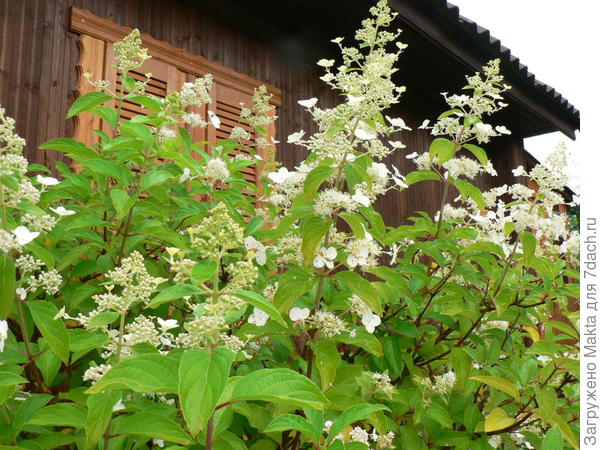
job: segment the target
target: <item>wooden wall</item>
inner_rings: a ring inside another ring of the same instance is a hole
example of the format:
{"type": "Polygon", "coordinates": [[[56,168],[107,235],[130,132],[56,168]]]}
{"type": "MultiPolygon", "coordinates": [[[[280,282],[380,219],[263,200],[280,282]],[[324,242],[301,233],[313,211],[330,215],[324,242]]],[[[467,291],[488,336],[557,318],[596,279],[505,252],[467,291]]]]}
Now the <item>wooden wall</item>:
{"type": "MultiPolygon", "coordinates": [[[[321,74],[318,67],[282,50],[276,49],[223,24],[177,0],[166,2],[162,0],[0,0],[0,103],[17,122],[17,132],[27,140],[26,156],[29,160],[52,166],[62,156],[55,152],[39,150],[38,146],[51,138],[73,136],[73,121],[63,119],[76,94],[77,80],[76,66],[79,55],[77,35],[67,31],[71,5],[79,7],[128,27],[136,27],[154,37],[250,76],[272,84],[281,89],[283,105],[278,112],[277,135],[279,140],[278,159],[291,168],[306,157],[302,150],[285,143],[288,134],[301,129],[310,133],[316,130],[308,114],[297,104],[297,100],[318,97],[322,106],[332,106],[338,99],[319,78],[321,74]]],[[[424,182],[400,194],[394,193],[379,201],[387,223],[392,226],[401,223],[416,210],[435,211],[439,206],[440,190],[438,184],[424,182]]],[[[498,141],[488,149],[500,175],[493,181],[483,179],[478,182],[484,186],[515,182],[509,170],[524,162],[522,139],[515,135],[498,141]]],[[[414,131],[400,136],[408,148],[388,159],[405,174],[414,168],[404,155],[427,148],[431,138],[425,131],[414,131]]],[[[424,118],[414,112],[419,110],[418,105],[404,104],[393,113],[404,118],[409,126],[416,128],[424,118]]],[[[442,111],[431,111],[433,116],[442,111]]]]}

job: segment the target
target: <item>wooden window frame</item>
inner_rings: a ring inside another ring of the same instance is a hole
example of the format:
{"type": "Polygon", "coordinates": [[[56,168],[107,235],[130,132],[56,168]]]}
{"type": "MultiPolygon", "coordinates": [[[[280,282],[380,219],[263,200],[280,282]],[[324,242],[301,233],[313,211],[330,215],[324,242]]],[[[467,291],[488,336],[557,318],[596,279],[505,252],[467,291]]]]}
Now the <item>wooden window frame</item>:
{"type": "MultiPolygon", "coordinates": [[[[213,87],[211,94],[215,108],[219,99],[218,90],[235,90],[251,98],[255,88],[264,85],[272,96],[269,102],[277,108],[282,106],[280,89],[274,86],[208,60],[201,56],[176,47],[167,42],[156,39],[146,33],[141,33],[141,40],[152,58],[172,66],[179,71],[178,77],[182,83],[207,74],[213,74],[213,87]]],[[[71,7],[69,31],[79,34],[78,45],[81,52],[77,67],[79,78],[77,93],[79,97],[95,89],[84,78],[83,73],[104,74],[106,61],[112,54],[112,44],[122,39],[131,32],[131,28],[119,25],[109,19],[99,17],[84,9],[71,7]]],[[[76,118],[74,138],[89,145],[93,143],[94,136],[90,131],[100,128],[100,118],[91,114],[82,114],[76,118]]],[[[192,131],[193,141],[215,141],[215,130],[196,127],[192,131]]],[[[274,139],[276,131],[275,124],[273,123],[265,127],[268,136],[274,139]]],[[[206,117],[208,111],[200,111],[206,117]]],[[[257,182],[260,174],[256,173],[257,182]]]]}

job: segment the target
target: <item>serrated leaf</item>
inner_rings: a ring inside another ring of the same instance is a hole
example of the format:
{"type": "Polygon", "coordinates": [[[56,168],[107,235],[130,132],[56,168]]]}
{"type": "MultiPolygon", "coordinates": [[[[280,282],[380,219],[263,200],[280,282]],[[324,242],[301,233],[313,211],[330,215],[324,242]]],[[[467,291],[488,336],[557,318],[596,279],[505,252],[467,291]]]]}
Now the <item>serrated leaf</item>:
{"type": "Polygon", "coordinates": [[[180,300],[186,297],[198,294],[203,292],[202,289],[190,284],[178,284],[169,287],[165,289],[152,299],[148,306],[152,308],[155,308],[161,305],[161,304],[169,302],[173,300],[180,300]]]}
{"type": "Polygon", "coordinates": [[[68,112],[66,117],[69,118],[86,111],[89,111],[95,107],[112,99],[113,98],[109,95],[101,92],[95,91],[86,94],[76,99],[73,103],[68,112]]]}
{"type": "Polygon", "coordinates": [[[311,200],[315,198],[317,192],[322,183],[326,180],[331,176],[333,172],[333,168],[329,166],[318,166],[311,170],[306,177],[304,184],[304,191],[307,200],[311,200]]]}
{"type": "Polygon", "coordinates": [[[114,407],[121,397],[119,393],[115,392],[109,393],[102,393],[88,396],[86,403],[88,409],[85,424],[85,433],[86,437],[85,450],[89,450],[93,449],[103,436],[110,421],[114,407]]]}
{"type": "Polygon", "coordinates": [[[386,411],[390,411],[387,406],[380,404],[372,404],[364,403],[362,404],[356,405],[343,412],[333,423],[328,434],[330,436],[334,436],[348,426],[360,420],[366,419],[373,412],[385,410],[386,411]]]}
{"type": "Polygon", "coordinates": [[[519,236],[522,245],[524,256],[523,260],[525,265],[529,266],[531,264],[532,260],[535,255],[535,251],[537,243],[537,239],[531,232],[527,231],[523,231],[519,236]]]}
{"type": "Polygon", "coordinates": [[[262,369],[251,373],[238,380],[234,386],[230,400],[255,400],[276,403],[303,408],[310,408],[321,410],[325,408],[329,402],[314,383],[306,377],[289,369],[281,368],[277,369],[262,369]]]}
{"type": "Polygon", "coordinates": [[[445,138],[435,138],[430,145],[429,151],[430,159],[433,160],[437,155],[438,161],[438,165],[442,166],[441,165],[453,157],[456,151],[457,147],[455,143],[445,138]]]}
{"type": "Polygon", "coordinates": [[[501,408],[496,408],[492,410],[485,420],[484,429],[487,433],[495,431],[504,429],[511,426],[515,423],[515,419],[508,416],[506,412],[501,408]]]}
{"type": "Polygon", "coordinates": [[[45,426],[68,426],[76,428],[84,428],[87,415],[87,408],[81,405],[73,403],[57,403],[43,408],[36,412],[27,422],[27,424],[45,426]]]}
{"type": "Polygon", "coordinates": [[[178,388],[177,361],[165,355],[153,354],[141,354],[124,360],[111,369],[97,382],[85,392],[89,394],[94,394],[107,390],[130,389],[136,392],[147,392],[176,393],[178,388]]]}
{"type": "Polygon", "coordinates": [[[2,253],[0,256],[0,320],[5,320],[11,310],[15,295],[16,287],[16,271],[13,258],[6,253],[2,253]]]}
{"type": "Polygon", "coordinates": [[[510,381],[497,377],[493,376],[474,376],[469,378],[493,387],[501,391],[506,393],[514,398],[518,401],[520,401],[520,395],[519,391],[514,383],[510,381]]]}
{"type": "Polygon", "coordinates": [[[479,161],[485,167],[488,163],[488,158],[486,153],[485,150],[473,144],[464,144],[463,147],[470,151],[479,161]]]}
{"type": "Polygon", "coordinates": [[[194,436],[204,429],[215,408],[228,379],[230,368],[235,356],[230,350],[223,348],[217,348],[213,351],[205,350],[189,350],[184,353],[180,361],[179,370],[179,382],[178,393],[184,417],[190,432],[194,436]]]}
{"type": "Polygon", "coordinates": [[[288,327],[286,322],[281,315],[273,303],[272,303],[265,297],[258,293],[252,291],[246,290],[239,290],[234,292],[234,295],[238,296],[251,305],[258,308],[262,310],[270,316],[270,318],[274,320],[286,328],[288,327]]]}
{"type": "Polygon", "coordinates": [[[115,188],[110,191],[110,196],[114,207],[117,213],[117,218],[122,219],[127,215],[135,203],[137,197],[130,197],[125,191],[115,188]]]}
{"type": "Polygon", "coordinates": [[[35,323],[42,335],[46,340],[51,350],[66,364],[68,364],[69,358],[69,336],[65,325],[62,319],[53,319],[59,312],[56,306],[52,303],[48,301],[37,300],[28,302],[27,304],[31,313],[35,323]]]}
{"type": "MultiPolygon", "coordinates": [[[[192,268],[191,279],[196,285],[200,285],[211,278],[215,273],[217,269],[217,264],[215,260],[210,259],[208,260],[200,261],[192,268]]],[[[217,290],[217,285],[213,287],[217,290]]]]}
{"type": "Polygon", "coordinates": [[[302,242],[301,249],[303,260],[305,266],[312,266],[316,251],[323,238],[331,225],[331,220],[325,220],[319,216],[313,215],[303,219],[301,227],[302,242]]]}
{"type": "Polygon", "coordinates": [[[157,438],[185,445],[192,444],[193,440],[182,428],[181,426],[166,416],[149,412],[136,412],[138,413],[128,415],[114,426],[112,432],[116,434],[127,434],[135,436],[140,436],[147,439],[157,438]]]}
{"type": "Polygon", "coordinates": [[[318,438],[313,431],[311,426],[305,418],[301,416],[292,414],[284,414],[274,418],[263,431],[264,433],[285,431],[288,430],[298,430],[315,442],[318,438]]]}
{"type": "Polygon", "coordinates": [[[96,159],[101,157],[98,154],[89,148],[85,144],[70,138],[57,138],[49,141],[41,145],[40,148],[54,150],[64,152],[72,159],[78,162],[85,161],[89,159],[96,159]]]}
{"type": "Polygon", "coordinates": [[[382,315],[381,301],[378,292],[372,287],[371,283],[355,272],[347,271],[342,271],[335,274],[334,278],[342,282],[355,294],[359,296],[374,312],[380,316],[382,315]]]}
{"type": "Polygon", "coordinates": [[[409,186],[418,182],[428,180],[440,180],[440,176],[434,172],[430,170],[417,170],[407,174],[404,181],[409,186]]]}

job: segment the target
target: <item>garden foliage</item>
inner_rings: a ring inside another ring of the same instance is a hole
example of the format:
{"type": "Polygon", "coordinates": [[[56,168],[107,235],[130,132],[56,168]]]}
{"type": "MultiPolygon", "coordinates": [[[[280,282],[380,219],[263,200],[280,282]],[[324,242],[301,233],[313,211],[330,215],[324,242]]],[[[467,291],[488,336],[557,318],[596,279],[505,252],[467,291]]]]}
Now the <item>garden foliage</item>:
{"type": "Polygon", "coordinates": [[[342,61],[320,60],[324,81],[341,94],[341,104],[321,109],[316,98],[299,101],[319,129],[312,136],[298,130],[287,141],[304,148],[309,157],[296,169],[277,168],[273,157],[274,143],[264,129],[274,118],[266,88],[257,89],[252,105],[243,105],[241,126],[217,144],[191,141],[190,127],[220,127],[213,112],[204,117],[189,108],[210,106],[210,74],[161,100],[145,93],[145,84],[127,75],[149,58],[136,31],[115,46],[121,91],[104,81],[91,81],[98,89],[75,100],[68,115],[96,114],[104,123],[90,146],[69,138],[53,139],[41,148],[65,153],[74,165],[56,164],[57,179],[42,165],[28,165],[21,152],[25,144],[14,132],[14,122],[1,111],[0,150],[0,444],[26,449],[65,448],[332,449],[519,448],[553,449],[578,447],[578,315],[566,309],[570,298],[578,297],[578,236],[569,231],[566,216],[556,212],[564,185],[564,148],[527,173],[521,166],[514,174],[535,180],[537,191],[519,183],[482,192],[472,181],[480,174],[496,174],[481,145],[510,130],[486,123],[490,115],[508,105],[502,103],[505,86],[496,60],[468,78],[462,95],[443,94],[450,110],[420,126],[435,136],[427,153],[405,150],[397,132],[411,130],[402,119],[386,115],[405,90],[391,81],[405,46],[391,25],[394,15],[381,0],[356,34],[357,47],[337,38],[342,61]],[[419,182],[439,183],[444,194],[439,212],[433,217],[417,210],[407,225],[388,227],[374,206],[375,199],[391,190],[404,190],[419,182]],[[417,168],[406,175],[383,162],[392,152],[406,152],[417,168]],[[119,109],[124,99],[138,103],[149,113],[119,122],[119,109]],[[245,181],[241,170],[255,164],[263,174],[259,187],[245,181]],[[249,128],[259,137],[250,142],[249,128]]]}

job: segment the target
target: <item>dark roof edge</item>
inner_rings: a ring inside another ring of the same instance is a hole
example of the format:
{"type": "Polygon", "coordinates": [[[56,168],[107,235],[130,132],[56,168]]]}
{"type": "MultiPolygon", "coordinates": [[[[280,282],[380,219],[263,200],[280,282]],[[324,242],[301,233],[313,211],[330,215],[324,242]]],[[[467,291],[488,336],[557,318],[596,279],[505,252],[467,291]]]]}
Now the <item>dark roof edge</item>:
{"type": "MultiPolygon", "coordinates": [[[[518,58],[513,55],[510,50],[502,45],[500,40],[492,36],[489,30],[469,19],[460,15],[458,6],[450,3],[446,0],[430,0],[425,2],[421,0],[405,1],[391,0],[389,5],[407,20],[417,26],[423,32],[443,45],[433,28],[427,26],[433,16],[437,15],[453,29],[457,28],[475,42],[486,47],[485,51],[494,57],[500,58],[505,69],[511,72],[510,83],[514,87],[507,94],[552,124],[557,130],[562,132],[571,138],[575,140],[575,130],[579,130],[580,113],[572,104],[552,87],[539,81],[518,58]],[[537,98],[543,98],[542,102],[549,112],[545,113],[532,107],[526,99],[533,96],[526,93],[530,90],[537,98]],[[417,17],[408,10],[414,10],[415,3],[422,8],[428,2],[426,18],[417,23],[412,20],[417,17]],[[524,89],[518,90],[513,84],[518,80],[524,89]]],[[[479,68],[477,62],[458,54],[457,49],[445,48],[475,70],[479,68]]]]}

